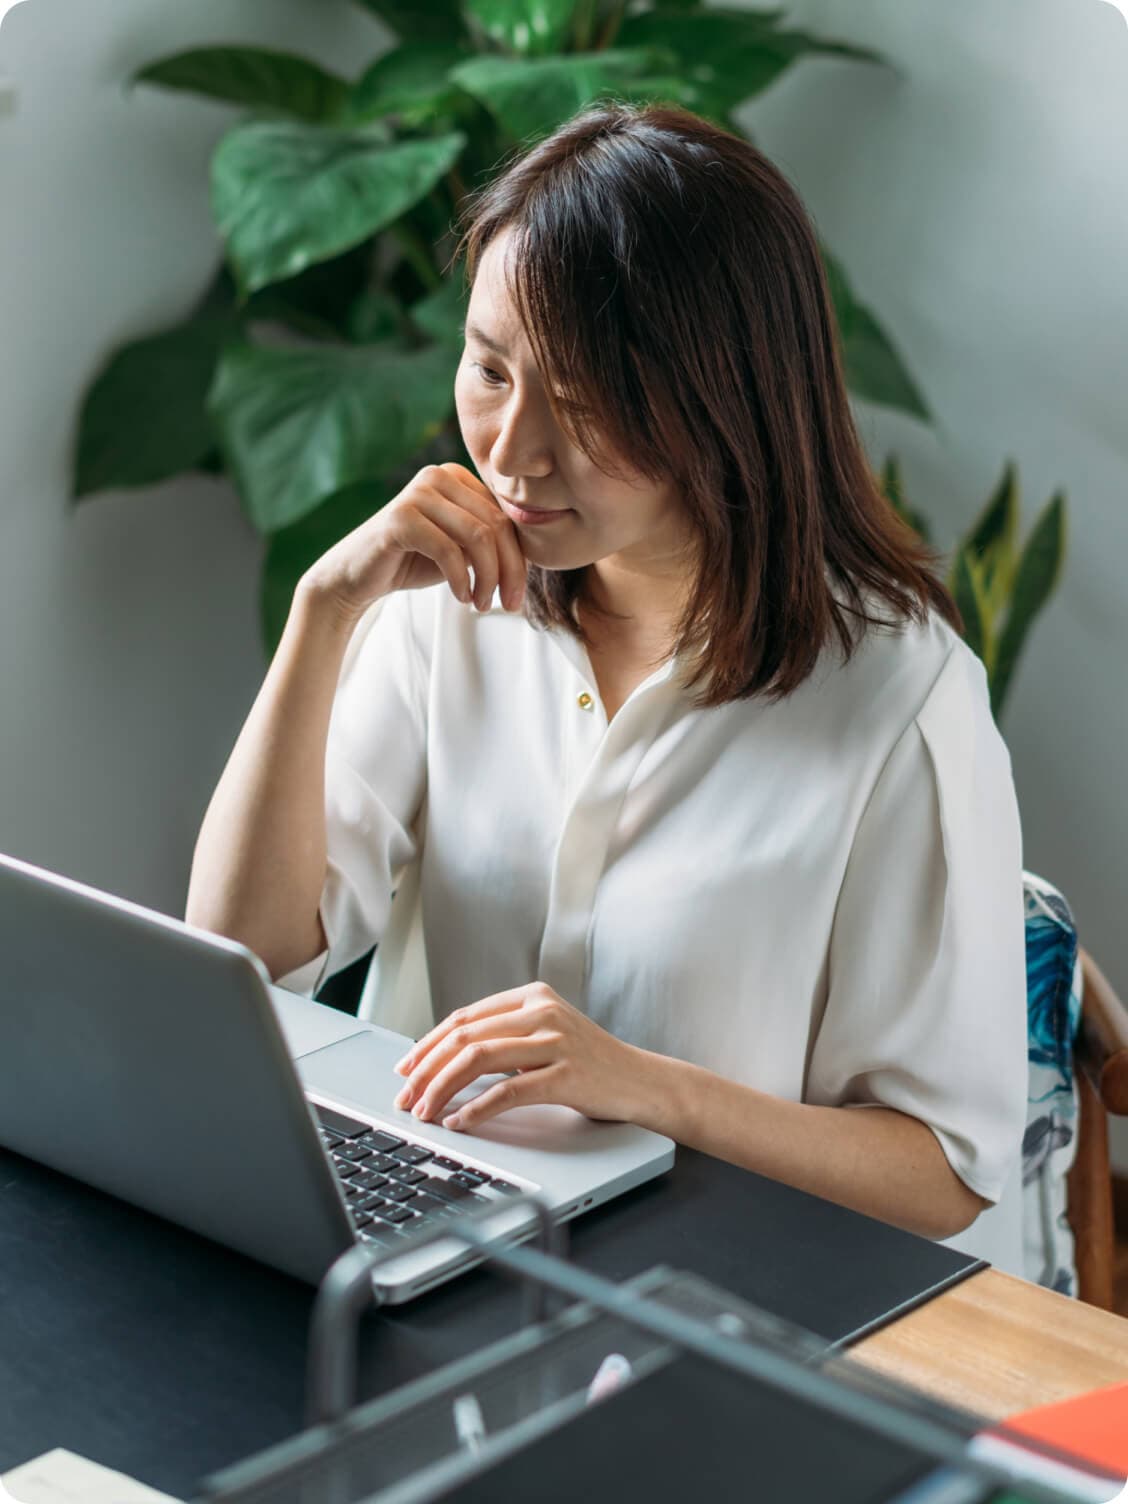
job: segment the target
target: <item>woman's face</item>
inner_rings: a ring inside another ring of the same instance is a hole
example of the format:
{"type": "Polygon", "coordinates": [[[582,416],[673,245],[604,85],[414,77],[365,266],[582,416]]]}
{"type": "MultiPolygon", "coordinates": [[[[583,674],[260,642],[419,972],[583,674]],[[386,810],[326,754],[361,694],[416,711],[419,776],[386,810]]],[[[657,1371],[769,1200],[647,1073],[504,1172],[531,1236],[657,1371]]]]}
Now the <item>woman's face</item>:
{"type": "Polygon", "coordinates": [[[529,562],[550,569],[574,569],[605,560],[637,572],[669,573],[671,557],[685,541],[686,523],[673,488],[632,472],[628,478],[610,478],[569,439],[552,414],[541,377],[504,281],[504,259],[513,242],[505,231],[488,245],[479,262],[468,308],[465,345],[455,382],[456,409],[464,442],[483,483],[501,499],[559,513],[546,524],[521,523],[509,512],[529,562]]]}

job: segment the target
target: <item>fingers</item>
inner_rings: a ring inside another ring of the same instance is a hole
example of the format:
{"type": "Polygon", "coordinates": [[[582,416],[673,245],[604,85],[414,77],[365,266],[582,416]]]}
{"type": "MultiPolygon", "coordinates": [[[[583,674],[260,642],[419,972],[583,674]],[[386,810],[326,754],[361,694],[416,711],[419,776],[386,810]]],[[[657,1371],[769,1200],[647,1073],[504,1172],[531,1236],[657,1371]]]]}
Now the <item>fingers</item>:
{"type": "Polygon", "coordinates": [[[507,1037],[476,1042],[456,1052],[453,1058],[426,1083],[413,1109],[413,1115],[425,1123],[439,1116],[450,1100],[480,1077],[500,1072],[533,1070],[552,1064],[556,1057],[557,1042],[535,1034],[524,1038],[507,1037]]]}
{"type": "Polygon", "coordinates": [[[550,1065],[537,1069],[533,1069],[495,1084],[456,1112],[442,1119],[442,1127],[459,1131],[470,1131],[496,1115],[513,1107],[555,1102],[560,1094],[554,1084],[557,1074],[557,1066],[550,1065]]]}
{"type": "Polygon", "coordinates": [[[515,1011],[523,1006],[530,991],[527,985],[493,995],[451,1013],[416,1043],[394,1067],[399,1074],[408,1075],[430,1050],[441,1040],[457,1028],[504,1013],[515,1011]]]}
{"type": "Polygon", "coordinates": [[[470,552],[475,571],[475,600],[480,610],[485,608],[500,583],[504,605],[511,608],[520,602],[526,583],[526,561],[516,530],[486,486],[464,467],[453,463],[428,467],[428,477],[437,498],[448,501],[451,508],[440,508],[428,515],[442,526],[446,518],[470,552]],[[472,517],[480,525],[476,529],[472,517]]]}
{"type": "Polygon", "coordinates": [[[477,1064],[469,1080],[503,1067],[483,1063],[487,1058],[486,1050],[491,1041],[528,1037],[537,1029],[537,1020],[520,1011],[511,1011],[484,1020],[459,1026],[440,1040],[423,1056],[418,1058],[407,1081],[395,1100],[395,1106],[408,1110],[418,1104],[438,1074],[454,1060],[461,1060],[466,1069],[477,1064]]]}

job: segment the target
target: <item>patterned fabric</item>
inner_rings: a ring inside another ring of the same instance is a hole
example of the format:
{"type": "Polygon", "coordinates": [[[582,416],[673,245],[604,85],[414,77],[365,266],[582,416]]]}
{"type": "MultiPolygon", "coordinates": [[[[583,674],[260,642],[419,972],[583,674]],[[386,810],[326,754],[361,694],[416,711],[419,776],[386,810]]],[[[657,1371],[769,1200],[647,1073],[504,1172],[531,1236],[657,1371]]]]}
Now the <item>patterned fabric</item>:
{"type": "Polygon", "coordinates": [[[1024,1268],[1027,1279],[1069,1296],[1078,1295],[1073,1240],[1066,1216],[1066,1175],[1075,1157],[1078,1099],[1073,1072],[1073,1045],[1081,1013],[1081,969],[1076,928],[1067,902],[1057,889],[1032,873],[1024,873],[1025,927],[1027,971],[1029,1080],[1027,1123],[1023,1144],[1023,1194],[1024,1268]]]}

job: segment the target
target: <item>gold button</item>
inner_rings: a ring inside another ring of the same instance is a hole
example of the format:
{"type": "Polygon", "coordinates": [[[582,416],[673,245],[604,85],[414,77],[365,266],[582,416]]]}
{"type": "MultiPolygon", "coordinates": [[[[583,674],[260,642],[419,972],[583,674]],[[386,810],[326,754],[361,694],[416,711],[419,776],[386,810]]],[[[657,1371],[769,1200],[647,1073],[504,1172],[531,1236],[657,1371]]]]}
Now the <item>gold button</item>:
{"type": "Polygon", "coordinates": [[[577,702],[580,707],[585,710],[592,709],[594,702],[592,697],[588,692],[583,692],[578,697],[577,702]]]}

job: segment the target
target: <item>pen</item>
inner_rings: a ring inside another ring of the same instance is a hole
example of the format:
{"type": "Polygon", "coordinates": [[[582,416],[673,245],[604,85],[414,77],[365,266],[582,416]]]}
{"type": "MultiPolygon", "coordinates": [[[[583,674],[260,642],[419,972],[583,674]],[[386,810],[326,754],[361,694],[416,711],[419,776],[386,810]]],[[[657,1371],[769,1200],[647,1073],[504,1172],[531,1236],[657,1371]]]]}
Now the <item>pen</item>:
{"type": "Polygon", "coordinates": [[[475,1455],[480,1451],[486,1435],[486,1429],[480,1405],[474,1393],[467,1393],[456,1398],[453,1403],[453,1414],[455,1429],[460,1443],[475,1455]]]}

